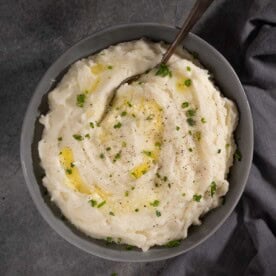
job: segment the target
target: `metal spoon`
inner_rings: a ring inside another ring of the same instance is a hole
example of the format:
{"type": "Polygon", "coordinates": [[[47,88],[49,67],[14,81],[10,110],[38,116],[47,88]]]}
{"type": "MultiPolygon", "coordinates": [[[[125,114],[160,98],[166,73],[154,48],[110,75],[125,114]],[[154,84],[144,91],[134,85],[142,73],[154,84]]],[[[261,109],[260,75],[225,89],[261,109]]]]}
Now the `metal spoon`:
{"type": "MultiPolygon", "coordinates": [[[[157,68],[161,65],[162,65],[166,64],[175,51],[177,47],[184,39],[192,28],[197,22],[208,8],[214,0],[197,0],[184,23],[178,34],[173,42],[168,48],[164,54],[162,59],[160,63],[159,63],[153,68],[157,68]]],[[[130,84],[130,83],[139,79],[141,75],[145,74],[141,73],[130,77],[121,82],[114,90],[114,92],[110,99],[108,106],[112,106],[114,100],[116,95],[116,91],[117,91],[119,87],[126,83],[130,84]]],[[[104,112],[104,113],[98,123],[100,124],[103,120],[107,112],[104,112]]]]}

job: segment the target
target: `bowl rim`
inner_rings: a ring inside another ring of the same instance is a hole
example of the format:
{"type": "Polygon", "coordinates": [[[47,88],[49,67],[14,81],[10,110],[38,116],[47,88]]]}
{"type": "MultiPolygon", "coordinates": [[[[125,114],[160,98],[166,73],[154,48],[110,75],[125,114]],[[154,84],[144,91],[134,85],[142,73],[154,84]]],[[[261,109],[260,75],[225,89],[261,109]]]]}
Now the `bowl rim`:
{"type": "MultiPolygon", "coordinates": [[[[55,223],[54,215],[46,207],[47,204],[43,201],[39,188],[39,184],[36,180],[33,171],[28,169],[27,161],[29,148],[26,148],[27,140],[28,127],[30,124],[31,108],[34,104],[40,87],[44,79],[55,66],[59,62],[73,49],[93,38],[100,35],[103,35],[114,30],[137,27],[151,27],[171,29],[172,31],[180,28],[171,25],[147,22],[140,23],[120,24],[104,28],[87,36],[71,46],[58,57],[43,75],[39,81],[35,89],[27,107],[22,125],[20,141],[20,156],[24,179],[32,199],[36,207],[41,215],[54,231],[58,233],[61,237],[73,245],[92,255],[113,261],[128,262],[145,262],[165,260],[187,252],[192,249],[201,244],[216,232],[231,214],[239,201],[246,185],[251,167],[253,156],[253,146],[254,142],[252,113],[251,112],[248,100],[243,87],[235,71],[225,57],[217,50],[207,42],[195,34],[191,33],[188,36],[202,45],[217,56],[231,72],[235,78],[238,86],[245,99],[246,110],[244,111],[248,116],[248,129],[249,133],[248,138],[248,146],[250,149],[249,157],[247,165],[243,175],[243,182],[239,193],[224,216],[213,228],[209,233],[185,249],[175,251],[170,249],[165,256],[147,256],[147,252],[139,252],[140,254],[139,258],[128,259],[129,250],[123,257],[115,256],[111,256],[112,254],[99,253],[88,248],[85,243],[81,243],[82,238],[73,233],[66,233],[55,223]]],[[[41,97],[49,92],[49,91],[40,96],[41,97]]],[[[111,250],[108,247],[105,251],[111,250]]],[[[33,161],[31,157],[31,163],[33,161]]]]}

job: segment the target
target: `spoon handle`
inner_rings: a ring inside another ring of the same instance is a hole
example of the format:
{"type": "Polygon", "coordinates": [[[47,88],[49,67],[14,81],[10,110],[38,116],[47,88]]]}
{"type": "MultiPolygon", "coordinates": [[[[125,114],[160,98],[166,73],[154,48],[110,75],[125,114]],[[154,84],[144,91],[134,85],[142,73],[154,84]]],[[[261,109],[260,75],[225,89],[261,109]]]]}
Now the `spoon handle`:
{"type": "Polygon", "coordinates": [[[214,0],[197,0],[196,2],[184,23],[181,29],[173,42],[169,47],[163,56],[161,63],[167,63],[169,59],[174,52],[177,47],[183,40],[192,28],[197,22],[208,8],[213,1],[214,0]]]}

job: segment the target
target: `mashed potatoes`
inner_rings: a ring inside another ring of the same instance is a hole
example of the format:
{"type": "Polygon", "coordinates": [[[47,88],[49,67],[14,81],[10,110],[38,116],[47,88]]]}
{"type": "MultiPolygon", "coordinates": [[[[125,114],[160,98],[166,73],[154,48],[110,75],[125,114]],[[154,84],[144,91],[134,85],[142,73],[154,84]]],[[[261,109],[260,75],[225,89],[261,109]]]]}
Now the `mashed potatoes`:
{"type": "Polygon", "coordinates": [[[199,217],[221,204],[221,197],[225,195],[228,189],[227,174],[232,163],[235,149],[233,133],[237,123],[237,112],[233,102],[223,97],[215,86],[209,79],[208,71],[199,67],[191,56],[182,50],[173,56],[167,66],[147,71],[159,62],[165,49],[160,43],[153,43],[139,40],[110,47],[97,54],[77,62],[73,65],[56,88],[49,95],[49,113],[40,120],[44,127],[43,137],[39,144],[39,152],[42,166],[47,174],[42,181],[50,193],[52,199],[73,224],[88,235],[97,238],[136,246],[145,251],[155,245],[163,245],[186,237],[189,226],[193,224],[200,224],[199,217]],[[141,72],[147,72],[137,81],[120,87],[112,99],[114,89],[126,78],[141,72]]]}

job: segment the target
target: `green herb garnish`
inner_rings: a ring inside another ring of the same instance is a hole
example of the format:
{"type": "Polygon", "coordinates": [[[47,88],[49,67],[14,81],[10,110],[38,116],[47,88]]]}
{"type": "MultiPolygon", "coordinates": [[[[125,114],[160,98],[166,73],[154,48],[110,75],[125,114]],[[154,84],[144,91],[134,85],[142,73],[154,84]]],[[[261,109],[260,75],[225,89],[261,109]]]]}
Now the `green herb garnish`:
{"type": "Polygon", "coordinates": [[[95,123],[91,122],[89,123],[91,128],[94,128],[94,124],[95,123]]]}
{"type": "Polygon", "coordinates": [[[122,124],[119,122],[113,126],[115,128],[113,129],[121,128],[122,124]]]}
{"type": "Polygon", "coordinates": [[[167,76],[172,77],[172,73],[168,66],[165,64],[161,63],[155,75],[164,77],[167,76]]]}
{"type": "Polygon", "coordinates": [[[105,157],[103,153],[102,153],[98,156],[102,159],[104,159],[104,157],[105,157]]]}
{"type": "Polygon", "coordinates": [[[144,154],[149,157],[152,157],[152,153],[153,152],[144,150],[143,153],[144,154]]]}
{"type": "Polygon", "coordinates": [[[194,150],[191,148],[187,149],[191,152],[194,150]]]}
{"type": "Polygon", "coordinates": [[[217,154],[221,153],[221,149],[218,149],[217,153],[219,153],[217,154]]]}
{"type": "Polygon", "coordinates": [[[212,181],[210,186],[210,190],[211,196],[212,198],[215,193],[217,188],[216,182],[214,181],[212,181]]]}
{"type": "Polygon", "coordinates": [[[89,139],[90,137],[90,133],[89,135],[88,133],[84,136],[89,139]]]}
{"type": "Polygon", "coordinates": [[[110,65],[106,68],[108,68],[110,70],[114,67],[110,65]]]}
{"type": "Polygon", "coordinates": [[[58,137],[58,141],[62,141],[63,138],[62,137],[58,137]]]}
{"type": "Polygon", "coordinates": [[[92,199],[91,198],[88,202],[90,203],[92,207],[95,207],[97,205],[97,201],[92,199]]]}
{"type": "Polygon", "coordinates": [[[126,147],[127,145],[127,144],[124,140],[122,143],[122,147],[126,147]]]}
{"type": "MultiPolygon", "coordinates": [[[[188,117],[187,122],[190,126],[195,126],[196,125],[196,121],[194,119],[190,118],[189,119],[188,117]]],[[[191,135],[190,132],[189,134],[191,135]]]]}
{"type": "Polygon", "coordinates": [[[132,104],[128,101],[127,100],[127,105],[130,107],[132,107],[132,104]]]}
{"type": "Polygon", "coordinates": [[[110,210],[109,215],[114,216],[116,215],[111,211],[110,210]]]}
{"type": "Polygon", "coordinates": [[[183,102],[181,106],[183,108],[187,108],[189,105],[189,103],[187,102],[183,102]]]}
{"type": "Polygon", "coordinates": [[[186,116],[188,117],[192,117],[196,115],[196,110],[194,109],[190,109],[186,111],[186,116]]]}
{"type": "Polygon", "coordinates": [[[202,116],[201,121],[202,123],[206,123],[206,119],[203,117],[202,116]]]}
{"type": "Polygon", "coordinates": [[[190,79],[186,79],[184,82],[184,83],[186,87],[190,87],[192,83],[192,80],[190,79]]]}
{"type": "Polygon", "coordinates": [[[176,130],[179,131],[180,129],[180,127],[178,126],[176,126],[176,130]]]}
{"type": "Polygon", "coordinates": [[[127,190],[125,193],[125,197],[128,197],[129,193],[127,190]]]}
{"type": "Polygon", "coordinates": [[[100,208],[106,204],[106,201],[102,201],[97,207],[98,208],[100,208]]]}
{"type": "Polygon", "coordinates": [[[78,94],[76,98],[77,104],[77,106],[82,107],[83,107],[85,102],[86,96],[85,94],[78,94]]]}
{"type": "Polygon", "coordinates": [[[154,118],[154,114],[149,114],[151,115],[147,116],[146,120],[152,120],[154,118]]]}
{"type": "Polygon", "coordinates": [[[126,116],[127,114],[126,110],[125,112],[124,110],[121,114],[122,117],[126,116]]]}
{"type": "Polygon", "coordinates": [[[66,169],[66,173],[70,175],[71,173],[72,175],[72,169],[66,169]]]}
{"type": "Polygon", "coordinates": [[[135,212],[138,212],[140,210],[137,208],[136,207],[135,212]]]}
{"type": "Polygon", "coordinates": [[[129,251],[133,249],[133,246],[131,245],[126,245],[125,249],[129,251]]]}
{"type": "Polygon", "coordinates": [[[197,202],[201,202],[200,201],[202,197],[202,195],[195,194],[193,197],[193,200],[197,202]]]}
{"type": "Polygon", "coordinates": [[[187,71],[191,71],[191,70],[190,66],[187,66],[186,69],[187,71]]]}
{"type": "Polygon", "coordinates": [[[159,206],[160,202],[159,200],[155,200],[149,204],[154,207],[155,207],[159,206]]]}
{"type": "Polygon", "coordinates": [[[164,245],[167,246],[165,247],[171,248],[179,246],[181,242],[181,240],[173,240],[164,245]]]}
{"type": "Polygon", "coordinates": [[[75,139],[78,141],[82,141],[83,139],[83,137],[82,136],[78,134],[74,134],[73,137],[75,139]]]}
{"type": "Polygon", "coordinates": [[[156,213],[155,211],[157,217],[160,217],[161,216],[161,212],[157,210],[156,209],[156,213]]]}
{"type": "Polygon", "coordinates": [[[106,150],[106,151],[110,151],[111,149],[111,147],[107,147],[106,150]]]}
{"type": "Polygon", "coordinates": [[[121,151],[119,151],[115,156],[113,160],[114,164],[116,161],[117,160],[121,158],[121,151]]]}

